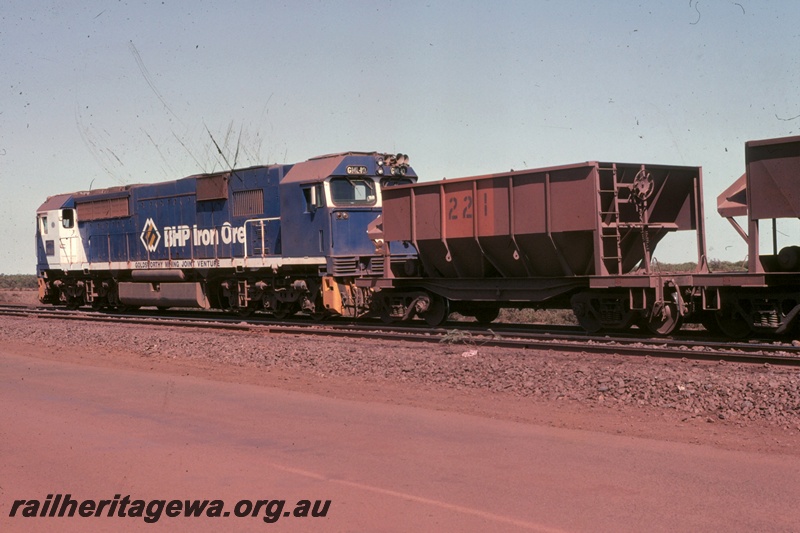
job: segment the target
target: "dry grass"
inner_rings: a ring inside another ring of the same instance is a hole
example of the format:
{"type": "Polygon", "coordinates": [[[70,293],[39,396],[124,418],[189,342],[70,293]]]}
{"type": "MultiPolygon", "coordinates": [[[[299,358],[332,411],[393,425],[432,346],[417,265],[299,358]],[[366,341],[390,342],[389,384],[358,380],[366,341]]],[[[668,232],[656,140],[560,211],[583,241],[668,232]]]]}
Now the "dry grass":
{"type": "Polygon", "coordinates": [[[0,289],[0,303],[12,304],[35,305],[39,303],[38,298],[38,291],[27,289],[22,290],[10,289],[0,289]]]}

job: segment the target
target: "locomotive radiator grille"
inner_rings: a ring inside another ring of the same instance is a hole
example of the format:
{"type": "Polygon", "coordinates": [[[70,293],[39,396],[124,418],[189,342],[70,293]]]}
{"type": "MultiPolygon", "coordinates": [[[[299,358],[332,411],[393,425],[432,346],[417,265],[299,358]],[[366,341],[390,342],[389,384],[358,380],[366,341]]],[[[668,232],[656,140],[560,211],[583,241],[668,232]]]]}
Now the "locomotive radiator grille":
{"type": "Polygon", "coordinates": [[[348,256],[350,257],[333,257],[333,275],[337,276],[374,275],[382,275],[384,271],[384,259],[382,256],[360,257],[348,256]]]}

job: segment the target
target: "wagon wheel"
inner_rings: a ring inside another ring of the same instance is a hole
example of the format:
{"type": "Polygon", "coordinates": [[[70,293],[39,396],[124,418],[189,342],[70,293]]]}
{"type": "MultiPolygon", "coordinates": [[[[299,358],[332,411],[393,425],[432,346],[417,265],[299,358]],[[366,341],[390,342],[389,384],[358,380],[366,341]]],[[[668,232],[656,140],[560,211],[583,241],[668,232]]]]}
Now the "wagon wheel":
{"type": "Polygon", "coordinates": [[[700,318],[700,322],[710,335],[722,335],[723,333],[720,327],[717,322],[716,313],[712,311],[702,313],[700,318]]]}
{"type": "Polygon", "coordinates": [[[392,307],[390,298],[386,297],[376,296],[376,303],[378,307],[378,314],[381,322],[388,325],[394,323],[397,319],[392,314],[392,307]]]}
{"type": "Polygon", "coordinates": [[[435,327],[443,324],[447,319],[449,315],[449,303],[447,299],[437,296],[432,295],[428,308],[421,316],[429,326],[435,327]]]}
{"type": "Polygon", "coordinates": [[[752,331],[747,320],[737,312],[723,309],[715,314],[716,322],[719,329],[725,336],[735,339],[742,339],[748,337],[752,331]]]}
{"type": "Polygon", "coordinates": [[[571,299],[571,304],[573,312],[581,327],[587,332],[592,334],[597,333],[602,330],[602,324],[591,304],[591,299],[589,295],[585,293],[577,293],[571,299]]]}
{"type": "Polygon", "coordinates": [[[677,305],[673,302],[665,302],[659,311],[655,305],[646,322],[646,327],[652,334],[664,336],[669,335],[680,328],[682,324],[682,318],[678,311],[677,305]]]}
{"type": "Polygon", "coordinates": [[[481,307],[474,311],[473,315],[479,324],[485,326],[490,324],[497,319],[500,313],[500,308],[492,306],[486,307],[481,307]]]}
{"type": "Polygon", "coordinates": [[[382,323],[387,325],[391,324],[395,322],[395,318],[391,314],[390,310],[387,308],[382,306],[380,313],[380,319],[382,323]]]}

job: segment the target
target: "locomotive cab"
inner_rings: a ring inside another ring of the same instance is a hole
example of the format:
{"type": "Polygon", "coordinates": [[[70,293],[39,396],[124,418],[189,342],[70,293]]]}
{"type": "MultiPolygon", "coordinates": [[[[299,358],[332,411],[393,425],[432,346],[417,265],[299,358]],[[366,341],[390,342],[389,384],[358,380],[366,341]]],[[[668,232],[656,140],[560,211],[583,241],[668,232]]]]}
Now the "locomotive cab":
{"type": "Polygon", "coordinates": [[[67,278],[70,271],[83,269],[86,265],[86,257],[83,244],[78,227],[75,205],[71,195],[60,195],[49,198],[37,211],[36,228],[37,272],[40,282],[40,300],[49,301],[55,298],[68,299],[70,294],[80,292],[81,287],[67,279],[65,284],[71,288],[58,294],[48,294],[47,285],[42,280],[49,279],[60,285],[65,285],[61,278],[67,278]]]}
{"type": "Polygon", "coordinates": [[[401,154],[390,156],[374,153],[349,152],[319,157],[296,165],[286,175],[281,183],[282,240],[284,257],[305,258],[318,257],[325,266],[325,275],[337,277],[379,275],[383,274],[383,255],[376,253],[374,244],[367,234],[368,226],[380,215],[382,208],[382,187],[398,183],[413,183],[418,179],[408,165],[408,157],[401,154]]]}
{"type": "Polygon", "coordinates": [[[370,288],[356,285],[358,279],[382,277],[384,270],[384,255],[377,251],[368,231],[371,224],[380,216],[382,208],[382,187],[397,183],[413,183],[418,179],[408,164],[408,157],[402,154],[392,156],[375,152],[348,152],[317,157],[294,165],[281,180],[280,185],[282,257],[285,265],[291,265],[295,272],[306,270],[305,284],[314,310],[312,316],[330,314],[354,317],[369,313],[371,305],[370,288]]]}

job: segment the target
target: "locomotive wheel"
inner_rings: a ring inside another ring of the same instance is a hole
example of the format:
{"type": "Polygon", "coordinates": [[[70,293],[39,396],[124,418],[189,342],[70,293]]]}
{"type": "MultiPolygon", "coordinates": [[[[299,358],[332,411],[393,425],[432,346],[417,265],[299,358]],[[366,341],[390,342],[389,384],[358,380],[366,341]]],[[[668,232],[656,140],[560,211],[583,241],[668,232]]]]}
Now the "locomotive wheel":
{"type": "Polygon", "coordinates": [[[315,322],[319,322],[323,321],[331,316],[327,311],[328,310],[323,310],[323,311],[311,313],[311,317],[315,322]]]}
{"type": "Polygon", "coordinates": [[[430,304],[427,311],[421,315],[421,316],[429,326],[435,327],[443,324],[447,319],[449,315],[449,304],[447,299],[437,296],[432,295],[430,304]]]}
{"type": "Polygon", "coordinates": [[[748,322],[738,313],[723,310],[716,313],[716,322],[719,329],[725,336],[734,339],[743,339],[749,336],[752,331],[748,322]]]}
{"type": "Polygon", "coordinates": [[[281,320],[285,319],[293,315],[297,312],[297,307],[295,303],[289,302],[278,302],[277,308],[273,309],[272,312],[273,315],[276,319],[281,320]]]}
{"type": "Polygon", "coordinates": [[[316,322],[320,322],[330,317],[332,313],[327,309],[325,307],[321,291],[315,299],[314,308],[310,313],[311,318],[316,322]]]}
{"type": "Polygon", "coordinates": [[[651,334],[664,336],[669,335],[681,327],[682,319],[678,312],[677,305],[672,302],[665,302],[661,312],[653,311],[647,320],[646,327],[651,334]]]}
{"type": "Polygon", "coordinates": [[[238,307],[236,309],[236,315],[246,318],[251,316],[255,313],[256,309],[255,305],[250,305],[244,308],[238,307]]]}
{"type": "Polygon", "coordinates": [[[82,299],[77,297],[68,297],[66,304],[66,308],[69,310],[77,310],[82,304],[82,299]]]}

